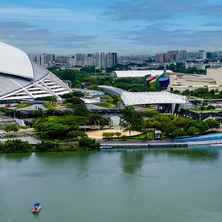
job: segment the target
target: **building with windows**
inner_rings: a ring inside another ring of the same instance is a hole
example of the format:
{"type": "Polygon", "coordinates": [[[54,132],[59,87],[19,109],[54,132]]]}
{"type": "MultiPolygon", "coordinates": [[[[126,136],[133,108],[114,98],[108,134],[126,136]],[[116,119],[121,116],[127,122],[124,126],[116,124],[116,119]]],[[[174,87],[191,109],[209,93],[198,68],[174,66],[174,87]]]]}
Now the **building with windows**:
{"type": "Polygon", "coordinates": [[[43,67],[42,67],[31,61],[26,53],[19,49],[4,43],[0,43],[0,101],[20,100],[29,99],[34,99],[43,97],[54,96],[58,96],[66,94],[72,90],[61,80],[52,73],[43,67]]]}

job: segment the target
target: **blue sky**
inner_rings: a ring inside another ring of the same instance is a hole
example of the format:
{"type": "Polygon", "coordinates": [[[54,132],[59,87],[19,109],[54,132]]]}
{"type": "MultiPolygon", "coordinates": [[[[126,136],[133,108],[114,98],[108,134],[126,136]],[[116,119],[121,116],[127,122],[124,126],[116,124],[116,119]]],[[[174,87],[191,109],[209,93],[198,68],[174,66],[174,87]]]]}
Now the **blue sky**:
{"type": "Polygon", "coordinates": [[[17,46],[29,52],[35,53],[44,52],[54,52],[60,54],[72,54],[78,52],[116,51],[122,54],[151,54],[173,49],[181,49],[194,50],[198,49],[217,50],[222,50],[222,0],[113,0],[9,0],[0,0],[0,40],[17,46]]]}

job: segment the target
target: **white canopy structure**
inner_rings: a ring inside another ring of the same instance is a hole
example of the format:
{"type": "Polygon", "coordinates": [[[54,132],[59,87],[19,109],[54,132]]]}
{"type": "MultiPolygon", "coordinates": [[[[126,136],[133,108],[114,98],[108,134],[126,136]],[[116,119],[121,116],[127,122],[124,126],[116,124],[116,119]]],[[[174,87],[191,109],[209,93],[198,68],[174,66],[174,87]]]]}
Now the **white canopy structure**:
{"type": "Polygon", "coordinates": [[[176,104],[183,105],[188,104],[188,101],[186,97],[168,92],[167,91],[155,92],[129,92],[115,87],[109,86],[99,86],[101,89],[110,94],[114,95],[118,95],[121,97],[122,101],[125,106],[147,105],[152,105],[171,104],[176,104]]]}
{"type": "Polygon", "coordinates": [[[160,76],[164,74],[164,72],[168,73],[172,73],[173,72],[169,70],[163,71],[165,70],[130,70],[126,71],[116,71],[114,72],[117,78],[136,78],[150,76],[156,77],[160,76]]]}
{"type": "Polygon", "coordinates": [[[7,44],[0,42],[0,101],[8,100],[6,101],[15,100],[32,99],[41,98],[39,97],[58,96],[63,95],[71,92],[71,89],[61,80],[52,73],[46,69],[37,65],[31,61],[26,53],[21,50],[7,44]]]}
{"type": "Polygon", "coordinates": [[[124,92],[121,96],[123,102],[126,106],[145,105],[151,105],[170,104],[185,104],[188,102],[185,96],[176,95],[166,91],[161,91],[163,92],[124,92]]]}

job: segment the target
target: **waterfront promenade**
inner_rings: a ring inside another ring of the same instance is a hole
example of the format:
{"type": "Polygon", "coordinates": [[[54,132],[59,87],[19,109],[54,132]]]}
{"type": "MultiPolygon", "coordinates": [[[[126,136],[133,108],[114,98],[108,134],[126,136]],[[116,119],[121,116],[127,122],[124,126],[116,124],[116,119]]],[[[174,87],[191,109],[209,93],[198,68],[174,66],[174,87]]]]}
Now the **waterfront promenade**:
{"type": "Polygon", "coordinates": [[[209,146],[216,147],[221,146],[222,148],[222,140],[209,140],[207,141],[201,141],[181,142],[160,142],[162,141],[156,142],[136,142],[118,141],[119,142],[113,141],[101,141],[100,144],[101,146],[99,147],[103,150],[122,149],[159,149],[178,148],[192,148],[196,146],[209,146]]]}

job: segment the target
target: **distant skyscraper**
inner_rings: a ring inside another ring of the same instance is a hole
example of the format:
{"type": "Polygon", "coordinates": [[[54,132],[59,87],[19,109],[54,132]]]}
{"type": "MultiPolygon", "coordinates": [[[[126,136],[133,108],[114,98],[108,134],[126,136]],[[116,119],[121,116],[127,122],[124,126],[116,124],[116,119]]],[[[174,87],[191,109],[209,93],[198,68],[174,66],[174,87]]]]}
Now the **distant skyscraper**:
{"type": "Polygon", "coordinates": [[[202,60],[206,60],[207,58],[207,52],[204,50],[199,50],[198,53],[198,59],[202,60]]]}
{"type": "Polygon", "coordinates": [[[88,66],[95,66],[95,58],[94,54],[87,54],[85,58],[85,64],[83,65],[88,66]]]}
{"type": "Polygon", "coordinates": [[[85,56],[87,55],[83,54],[76,54],[75,58],[76,56],[76,66],[83,67],[85,64],[85,56]]]}
{"type": "Polygon", "coordinates": [[[165,58],[166,62],[171,63],[175,62],[178,55],[178,51],[170,51],[166,53],[165,58]]]}
{"type": "Polygon", "coordinates": [[[155,61],[158,63],[164,63],[165,61],[165,54],[163,53],[159,54],[158,53],[155,57],[155,61]]]}
{"type": "Polygon", "coordinates": [[[116,65],[117,65],[117,61],[118,63],[117,58],[117,53],[113,53],[115,52],[111,53],[108,53],[106,56],[106,64],[107,68],[111,68],[116,65]]]}
{"type": "Polygon", "coordinates": [[[55,62],[55,55],[53,54],[39,54],[35,55],[31,54],[30,56],[29,54],[30,59],[34,62],[38,64],[40,66],[47,67],[51,65],[55,62]]]}
{"type": "Polygon", "coordinates": [[[105,69],[106,67],[106,54],[104,52],[100,52],[102,53],[99,53],[99,60],[98,64],[99,64],[98,68],[101,69],[105,69]]]}
{"type": "Polygon", "coordinates": [[[185,62],[187,58],[187,51],[186,50],[183,50],[179,51],[176,57],[176,62],[185,62]]]}
{"type": "Polygon", "coordinates": [[[29,55],[30,59],[36,63],[41,66],[48,67],[55,65],[65,67],[75,67],[75,66],[79,67],[90,66],[94,66],[99,69],[103,69],[110,68],[116,65],[117,63],[117,53],[113,52],[106,53],[102,52],[100,53],[94,53],[96,54],[90,53],[86,54],[80,53],[78,53],[72,56],[56,56],[53,54],[41,54],[35,55],[33,54],[29,55]]]}

